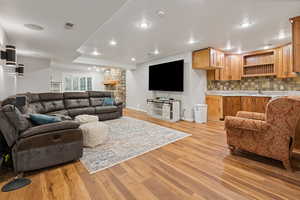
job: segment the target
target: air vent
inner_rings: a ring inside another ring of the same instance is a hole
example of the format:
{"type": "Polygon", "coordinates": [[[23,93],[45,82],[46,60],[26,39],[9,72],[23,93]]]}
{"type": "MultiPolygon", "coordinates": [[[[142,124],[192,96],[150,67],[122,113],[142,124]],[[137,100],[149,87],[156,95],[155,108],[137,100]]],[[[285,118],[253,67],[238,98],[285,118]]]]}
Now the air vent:
{"type": "Polygon", "coordinates": [[[74,24],[69,22],[68,22],[64,24],[66,25],[64,27],[66,28],[64,29],[71,30],[74,28],[74,24]]]}

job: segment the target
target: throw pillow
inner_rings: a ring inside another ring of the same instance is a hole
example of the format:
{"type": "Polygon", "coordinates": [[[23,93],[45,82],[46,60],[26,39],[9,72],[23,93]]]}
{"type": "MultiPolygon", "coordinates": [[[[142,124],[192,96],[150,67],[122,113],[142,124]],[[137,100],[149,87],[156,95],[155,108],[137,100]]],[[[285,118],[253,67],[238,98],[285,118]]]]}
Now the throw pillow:
{"type": "Polygon", "coordinates": [[[39,114],[31,114],[29,115],[32,122],[36,125],[40,125],[52,123],[59,122],[63,121],[59,118],[59,117],[47,115],[39,114]]]}
{"type": "Polygon", "coordinates": [[[106,98],[108,97],[104,98],[103,105],[106,106],[113,106],[115,104],[115,100],[112,98],[106,98]]]}
{"type": "Polygon", "coordinates": [[[51,114],[51,116],[54,116],[60,118],[61,121],[71,120],[73,119],[69,116],[60,114],[51,114]]]}

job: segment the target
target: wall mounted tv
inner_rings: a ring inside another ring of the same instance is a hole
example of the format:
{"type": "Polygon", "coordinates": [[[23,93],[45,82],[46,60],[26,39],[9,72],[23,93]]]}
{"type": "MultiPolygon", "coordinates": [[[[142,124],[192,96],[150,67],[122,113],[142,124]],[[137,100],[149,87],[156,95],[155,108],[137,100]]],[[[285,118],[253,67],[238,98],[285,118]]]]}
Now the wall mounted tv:
{"type": "Polygon", "coordinates": [[[184,91],[184,60],[177,60],[179,61],[175,61],[156,65],[149,66],[149,90],[158,91],[176,91],[180,92],[184,91]]]}

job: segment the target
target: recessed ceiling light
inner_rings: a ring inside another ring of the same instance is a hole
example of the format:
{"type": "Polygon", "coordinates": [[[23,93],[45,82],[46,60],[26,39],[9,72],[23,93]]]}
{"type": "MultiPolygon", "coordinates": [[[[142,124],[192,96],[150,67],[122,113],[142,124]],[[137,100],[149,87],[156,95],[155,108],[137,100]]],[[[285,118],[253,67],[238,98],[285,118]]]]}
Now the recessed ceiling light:
{"type": "Polygon", "coordinates": [[[29,29],[37,31],[41,31],[44,30],[44,27],[41,26],[36,24],[24,24],[25,27],[29,29]]]}
{"type": "Polygon", "coordinates": [[[133,61],[135,61],[137,60],[133,57],[132,56],[131,61],[135,62],[133,61]]]}
{"type": "Polygon", "coordinates": [[[100,72],[100,69],[98,68],[97,67],[96,72],[100,72]]]}
{"type": "Polygon", "coordinates": [[[93,66],[93,69],[97,69],[97,67],[95,66],[93,66]]]}
{"type": "Polygon", "coordinates": [[[142,20],[138,25],[137,24],[138,28],[145,30],[150,28],[151,24],[151,23],[144,19],[145,20],[142,20]]]}
{"type": "Polygon", "coordinates": [[[266,50],[270,48],[271,48],[272,45],[270,44],[268,44],[264,46],[263,49],[266,50]]]}
{"type": "Polygon", "coordinates": [[[242,54],[244,52],[240,49],[237,49],[239,50],[235,53],[239,54],[242,54]]]}
{"type": "Polygon", "coordinates": [[[198,42],[192,38],[188,41],[188,44],[194,44],[198,42]]]}
{"type": "Polygon", "coordinates": [[[102,54],[100,53],[96,50],[95,49],[92,53],[92,55],[97,56],[102,54]]]}
{"type": "Polygon", "coordinates": [[[118,43],[114,40],[111,40],[109,44],[112,46],[116,46],[117,44],[118,43]]]}
{"type": "Polygon", "coordinates": [[[91,71],[93,69],[90,67],[88,67],[88,70],[91,71]]]}
{"type": "Polygon", "coordinates": [[[284,31],[281,31],[279,34],[278,39],[280,40],[286,38],[286,33],[285,35],[284,31]]]}
{"type": "Polygon", "coordinates": [[[247,19],[246,18],[240,26],[242,28],[247,28],[251,26],[252,25],[254,24],[247,19]]]}
{"type": "Polygon", "coordinates": [[[67,22],[66,24],[65,22],[64,28],[68,30],[72,30],[74,28],[74,24],[73,23],[67,22]]]}
{"type": "Polygon", "coordinates": [[[161,10],[159,10],[156,12],[159,17],[164,17],[165,15],[165,11],[161,10]]]}
{"type": "Polygon", "coordinates": [[[153,53],[156,55],[160,54],[158,53],[160,52],[156,49],[153,53]]]}

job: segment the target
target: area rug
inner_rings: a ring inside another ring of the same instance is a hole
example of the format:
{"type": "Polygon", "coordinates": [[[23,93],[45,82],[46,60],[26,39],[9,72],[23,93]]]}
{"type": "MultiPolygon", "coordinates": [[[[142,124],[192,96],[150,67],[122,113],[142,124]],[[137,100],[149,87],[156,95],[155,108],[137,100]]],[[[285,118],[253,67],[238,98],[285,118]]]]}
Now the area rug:
{"type": "Polygon", "coordinates": [[[128,117],[121,117],[123,118],[103,122],[109,126],[109,137],[108,141],[104,145],[100,145],[94,148],[84,148],[82,157],[81,161],[90,173],[91,174],[110,167],[150,151],[184,138],[191,135],[186,133],[185,133],[161,126],[148,122],[128,117]]]}

